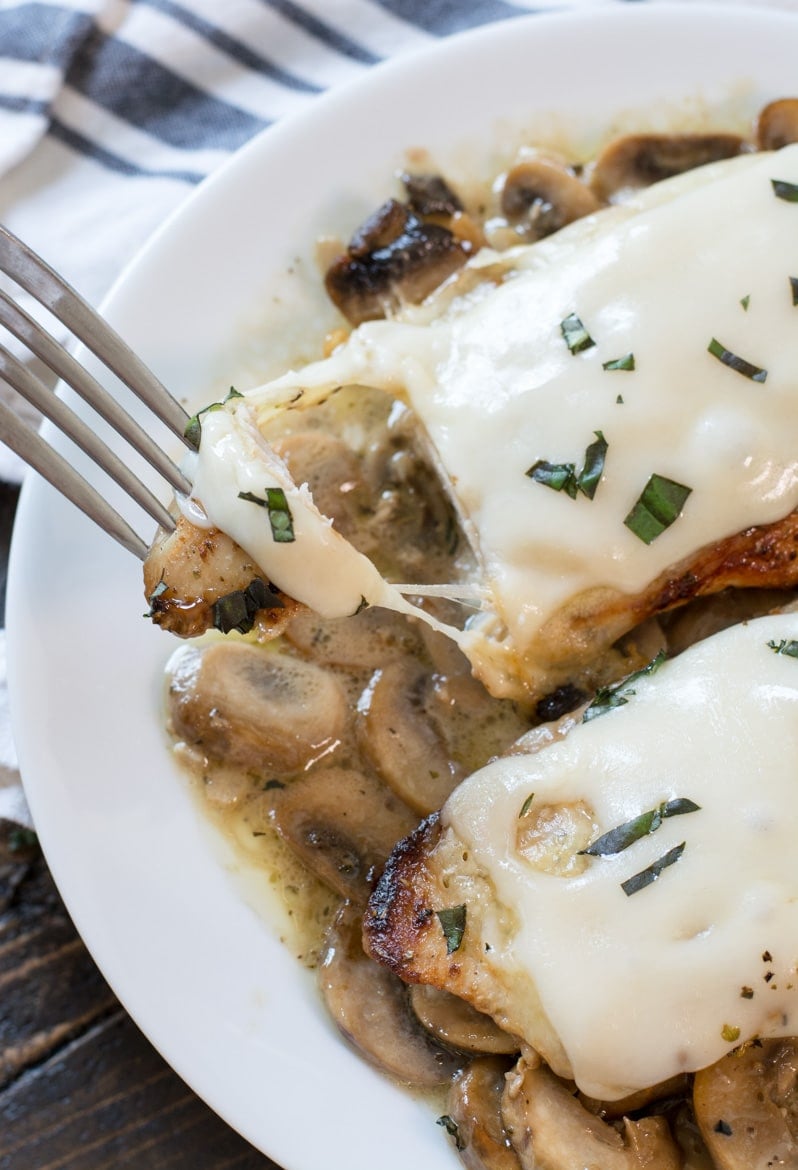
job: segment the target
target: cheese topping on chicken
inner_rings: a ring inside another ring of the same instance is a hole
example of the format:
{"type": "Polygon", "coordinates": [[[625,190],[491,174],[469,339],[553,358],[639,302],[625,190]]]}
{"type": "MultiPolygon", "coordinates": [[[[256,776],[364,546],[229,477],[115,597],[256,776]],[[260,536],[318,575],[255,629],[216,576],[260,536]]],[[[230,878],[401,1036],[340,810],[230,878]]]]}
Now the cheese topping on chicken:
{"type": "MultiPolygon", "coordinates": [[[[482,253],[486,282],[428,322],[411,311],[405,319],[364,323],[332,356],[251,392],[227,405],[227,429],[248,426],[249,411],[260,423],[289,402],[301,409],[344,383],[376,386],[409,401],[423,422],[437,462],[479,559],[486,603],[461,642],[491,690],[489,659],[501,648],[504,672],[533,679],[545,673],[552,640],[546,629],[564,607],[596,590],[630,597],[689,554],[751,526],[776,522],[798,505],[798,312],[790,276],[798,272],[798,145],[776,153],[744,156],[660,185],[628,207],[607,209],[491,265],[482,253]]],[[[329,559],[312,533],[288,546],[270,543],[265,509],[241,502],[229,489],[225,463],[236,444],[207,442],[200,449],[194,491],[210,521],[237,539],[277,585],[302,601],[318,595],[318,571],[329,588],[326,612],[350,613],[357,597],[374,597],[374,570],[359,555],[329,559]],[[302,566],[318,565],[315,582],[302,566]]],[[[313,504],[292,487],[289,505],[301,512],[313,504]]],[[[274,482],[255,461],[258,491],[274,482]]],[[[210,428],[223,426],[214,414],[206,416],[210,428]]]]}
{"type": "MultiPolygon", "coordinates": [[[[567,1055],[578,1087],[592,1096],[610,1100],[683,1072],[706,1067],[751,1037],[792,1036],[798,1027],[798,873],[794,859],[798,828],[798,614],[782,614],[735,627],[697,645],[624,689],[625,703],[583,723],[536,754],[496,760],[461,784],[442,809],[442,822],[453,829],[472,870],[483,871],[513,924],[506,939],[489,937],[483,960],[512,1004],[512,1018],[523,1023],[532,985],[567,1055]],[[594,821],[586,839],[564,840],[556,865],[545,865],[533,846],[537,818],[549,825],[558,806],[594,821]],[[638,817],[659,812],[642,827],[638,817]]],[[[522,1033],[534,1045],[536,1024],[530,1018],[522,1033]]]]}

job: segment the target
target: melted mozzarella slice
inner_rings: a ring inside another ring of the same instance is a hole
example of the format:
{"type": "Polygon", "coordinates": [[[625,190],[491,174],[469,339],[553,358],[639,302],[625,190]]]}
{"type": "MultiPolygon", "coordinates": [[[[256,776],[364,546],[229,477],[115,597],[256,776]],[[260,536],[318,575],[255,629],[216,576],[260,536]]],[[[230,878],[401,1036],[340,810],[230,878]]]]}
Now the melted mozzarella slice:
{"type": "MultiPolygon", "coordinates": [[[[531,980],[571,1063],[578,1086],[592,1096],[609,1099],[715,1062],[739,1043],[756,1036],[795,1035],[798,1026],[798,872],[795,843],[798,838],[798,659],[771,648],[793,640],[798,653],[798,615],[784,614],[735,627],[700,644],[631,685],[627,703],[581,724],[536,755],[497,760],[464,782],[444,806],[442,820],[453,828],[476,867],[486,873],[515,926],[504,949],[485,955],[499,985],[512,989],[514,1017],[523,1019],[525,992],[531,980]],[[524,822],[558,806],[583,807],[594,820],[592,840],[669,801],[690,799],[700,810],[664,819],[660,827],[613,855],[575,857],[575,872],[555,874],[537,866],[524,848],[524,822]],[[647,886],[627,895],[621,885],[684,845],[681,855],[647,886]]],[[[534,1043],[533,1023],[525,1034],[534,1043]]]]}
{"type": "MultiPolygon", "coordinates": [[[[249,393],[246,400],[262,421],[290,400],[301,409],[342,383],[374,385],[409,400],[425,426],[480,563],[493,625],[476,625],[465,648],[490,684],[484,660],[500,641],[517,675],[544,676],[551,651],[546,628],[564,607],[595,589],[632,596],[690,553],[750,526],[779,520],[798,505],[798,411],[795,407],[795,371],[798,367],[798,324],[789,277],[798,271],[798,204],[776,196],[772,180],[798,184],[798,145],[771,155],[746,156],[663,185],[628,209],[609,209],[515,255],[505,279],[451,305],[443,316],[424,325],[409,320],[365,323],[333,356],[249,393]],[[652,543],[645,543],[625,522],[653,474],[691,489],[679,515],[652,543]],[[526,474],[539,460],[580,469],[598,431],[609,445],[594,498],[555,491],[526,474]],[[574,313],[584,325],[593,344],[572,353],[561,324],[574,313]],[[759,372],[755,378],[709,351],[712,340],[759,372]],[[604,368],[629,354],[634,357],[634,370],[604,368]]],[[[229,531],[225,502],[210,490],[201,499],[212,521],[229,531]]],[[[271,566],[267,548],[260,563],[278,585],[291,591],[271,566]]],[[[203,448],[199,464],[216,456],[203,448]]],[[[347,593],[366,592],[353,582],[347,593]]]]}

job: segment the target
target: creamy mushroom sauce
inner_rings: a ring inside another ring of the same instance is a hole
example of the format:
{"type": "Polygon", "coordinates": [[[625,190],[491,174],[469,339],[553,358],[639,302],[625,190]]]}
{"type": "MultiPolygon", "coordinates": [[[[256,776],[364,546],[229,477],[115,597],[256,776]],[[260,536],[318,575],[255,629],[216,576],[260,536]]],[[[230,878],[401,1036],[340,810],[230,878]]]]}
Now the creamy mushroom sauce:
{"type": "MultiPolygon", "coordinates": [[[[463,777],[504,752],[529,728],[574,706],[584,695],[564,687],[533,711],[491,696],[471,676],[467,661],[443,636],[404,614],[369,608],[350,617],[326,619],[305,614],[293,620],[284,636],[266,646],[233,634],[176,652],[169,669],[169,724],[178,753],[195,774],[208,809],[244,851],[258,860],[269,883],[277,885],[298,928],[290,941],[306,964],[318,963],[331,918],[341,904],[361,905],[389,848],[424,814],[437,809],[463,777]],[[426,773],[429,787],[408,785],[406,776],[412,771],[426,773]],[[278,742],[270,755],[263,743],[278,742]]],[[[322,512],[389,580],[447,582],[467,576],[470,556],[451,509],[436,483],[411,411],[380,393],[340,389],[316,406],[274,419],[267,434],[297,483],[307,481],[322,512]]],[[[707,634],[786,601],[782,595],[752,591],[744,598],[729,594],[633,632],[618,648],[613,673],[622,677],[662,647],[674,653],[707,634]]],[[[477,1123],[460,1088],[452,1097],[457,1124],[473,1143],[471,1166],[517,1166],[500,1125],[482,1150],[484,1103],[477,1123]]],[[[686,1167],[703,1170],[714,1165],[701,1142],[681,1085],[677,1086],[669,1113],[686,1167]]],[[[477,231],[495,247],[507,246],[537,230],[533,219],[515,223],[492,204],[477,231]]],[[[584,1100],[588,1108],[611,1121],[620,1114],[604,1102],[584,1100]]],[[[451,615],[445,602],[424,601],[425,608],[445,622],[451,615]]],[[[488,1080],[511,1066],[494,1055],[488,1080]]],[[[648,1101],[634,1101],[628,1107],[645,1113],[648,1101]]],[[[593,210],[588,199],[578,214],[593,210]]]]}

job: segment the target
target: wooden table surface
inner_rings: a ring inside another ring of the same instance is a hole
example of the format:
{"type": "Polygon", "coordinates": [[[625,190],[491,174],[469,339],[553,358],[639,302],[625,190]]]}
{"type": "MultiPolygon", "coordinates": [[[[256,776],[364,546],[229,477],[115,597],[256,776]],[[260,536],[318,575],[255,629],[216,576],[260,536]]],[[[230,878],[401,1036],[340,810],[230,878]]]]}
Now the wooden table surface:
{"type": "MultiPolygon", "coordinates": [[[[0,819],[0,1170],[279,1170],[219,1119],[162,1060],[112,994],[78,935],[55,888],[34,834],[0,819]]],[[[0,483],[0,608],[4,600],[8,545],[17,491],[0,483]]]]}

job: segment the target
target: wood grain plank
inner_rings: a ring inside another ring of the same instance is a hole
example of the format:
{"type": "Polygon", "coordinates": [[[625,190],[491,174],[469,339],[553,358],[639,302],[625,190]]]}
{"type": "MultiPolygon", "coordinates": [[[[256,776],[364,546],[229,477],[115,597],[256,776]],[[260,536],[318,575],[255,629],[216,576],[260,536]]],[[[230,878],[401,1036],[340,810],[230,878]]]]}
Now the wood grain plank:
{"type": "Polygon", "coordinates": [[[36,843],[7,822],[0,822],[0,1170],[111,1170],[118,1167],[133,1170],[280,1170],[215,1115],[164,1062],[116,1001],[79,938],[59,898],[36,843]]]}

